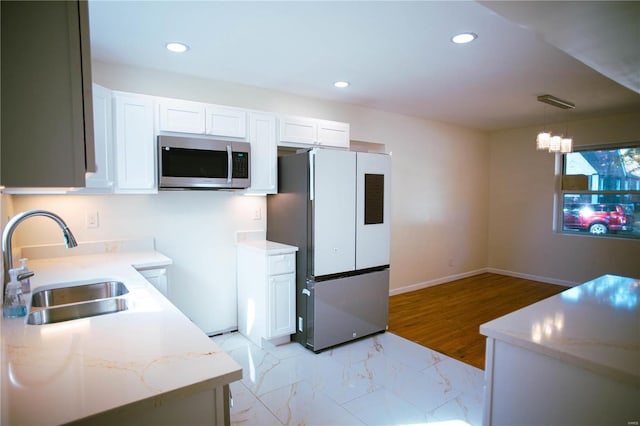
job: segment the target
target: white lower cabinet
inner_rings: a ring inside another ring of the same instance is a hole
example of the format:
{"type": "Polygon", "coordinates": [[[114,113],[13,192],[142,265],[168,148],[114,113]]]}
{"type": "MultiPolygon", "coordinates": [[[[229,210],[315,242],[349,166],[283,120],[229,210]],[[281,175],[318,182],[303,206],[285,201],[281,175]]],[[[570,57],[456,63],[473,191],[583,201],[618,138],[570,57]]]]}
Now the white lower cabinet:
{"type": "Polygon", "coordinates": [[[237,275],[238,297],[238,329],[242,334],[261,347],[268,341],[274,344],[282,344],[290,341],[290,335],[295,333],[295,262],[297,247],[262,240],[238,243],[237,275]]]}
{"type": "Polygon", "coordinates": [[[168,297],[168,286],[167,267],[151,267],[149,268],[141,268],[137,270],[140,274],[166,297],[168,297]]]}
{"type": "Polygon", "coordinates": [[[170,426],[181,425],[185,426],[214,425],[219,426],[230,425],[230,394],[229,385],[206,388],[206,384],[198,389],[181,389],[172,393],[162,394],[112,410],[73,422],[77,426],[109,426],[113,425],[150,426],[170,426]]]}
{"type": "MultiPolygon", "coordinates": [[[[507,329],[504,341],[488,337],[486,343],[483,425],[597,425],[637,424],[640,389],[636,378],[617,377],[618,373],[600,367],[597,363],[587,359],[578,359],[572,351],[553,353],[547,349],[546,353],[538,347],[526,348],[512,342],[513,338],[507,329]]],[[[557,338],[558,346],[566,341],[579,347],[581,342],[590,342],[594,348],[599,342],[597,337],[590,341],[586,338],[574,339],[562,336],[557,338]]]]}

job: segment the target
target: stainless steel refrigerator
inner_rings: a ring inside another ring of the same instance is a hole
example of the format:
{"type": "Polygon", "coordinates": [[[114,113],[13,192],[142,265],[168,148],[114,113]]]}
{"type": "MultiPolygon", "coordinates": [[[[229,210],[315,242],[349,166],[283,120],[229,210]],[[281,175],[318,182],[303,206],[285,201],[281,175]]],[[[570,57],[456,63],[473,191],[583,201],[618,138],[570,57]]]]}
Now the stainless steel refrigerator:
{"type": "Polygon", "coordinates": [[[267,196],[267,240],[298,246],[296,272],[296,307],[297,327],[294,339],[315,353],[345,342],[386,330],[388,317],[389,276],[390,204],[390,158],[387,154],[365,153],[317,148],[278,158],[278,194],[267,196]]]}

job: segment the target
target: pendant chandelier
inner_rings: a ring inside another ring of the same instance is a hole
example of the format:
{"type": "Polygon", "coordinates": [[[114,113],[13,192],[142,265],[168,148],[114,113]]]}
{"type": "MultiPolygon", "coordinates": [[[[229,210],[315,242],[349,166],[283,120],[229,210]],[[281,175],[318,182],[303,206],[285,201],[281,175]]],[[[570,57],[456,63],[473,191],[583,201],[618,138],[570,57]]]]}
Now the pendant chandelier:
{"type": "MultiPolygon", "coordinates": [[[[572,152],[573,142],[570,137],[562,135],[553,135],[550,131],[544,130],[537,135],[537,150],[545,150],[551,153],[565,153],[572,152]]],[[[576,108],[573,103],[555,97],[551,95],[542,95],[537,97],[538,101],[566,110],[576,108]]]]}

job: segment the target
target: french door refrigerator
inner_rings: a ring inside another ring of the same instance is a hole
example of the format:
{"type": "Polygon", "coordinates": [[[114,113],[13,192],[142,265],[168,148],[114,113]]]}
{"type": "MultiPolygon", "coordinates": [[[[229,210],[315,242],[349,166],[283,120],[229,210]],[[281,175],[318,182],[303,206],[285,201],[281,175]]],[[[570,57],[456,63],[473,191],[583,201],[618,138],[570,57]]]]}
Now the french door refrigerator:
{"type": "Polygon", "coordinates": [[[366,153],[316,148],[278,158],[278,194],[267,196],[267,240],[298,246],[296,272],[296,307],[297,327],[294,339],[315,353],[345,342],[386,330],[388,317],[390,213],[390,158],[387,154],[366,153]]]}

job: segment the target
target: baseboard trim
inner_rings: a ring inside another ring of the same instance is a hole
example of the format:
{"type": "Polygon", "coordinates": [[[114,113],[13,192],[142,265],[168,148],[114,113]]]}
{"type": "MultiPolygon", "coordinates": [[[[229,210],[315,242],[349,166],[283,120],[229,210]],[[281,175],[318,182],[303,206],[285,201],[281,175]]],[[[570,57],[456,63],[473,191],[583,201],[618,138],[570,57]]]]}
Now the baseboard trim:
{"type": "Polygon", "coordinates": [[[529,274],[525,274],[511,271],[494,268],[487,268],[487,272],[492,273],[510,276],[536,281],[568,287],[572,287],[581,284],[581,283],[571,281],[563,280],[529,274]]]}
{"type": "Polygon", "coordinates": [[[451,275],[433,280],[418,283],[403,287],[390,290],[389,295],[391,296],[408,292],[414,291],[433,286],[469,277],[490,271],[486,268],[481,269],[475,270],[463,273],[451,275]]]}
{"type": "Polygon", "coordinates": [[[467,272],[448,276],[411,285],[389,290],[389,295],[392,296],[446,283],[457,280],[481,274],[482,273],[492,273],[520,278],[568,287],[572,287],[580,284],[580,283],[528,274],[525,274],[501,269],[488,267],[467,272]]]}

